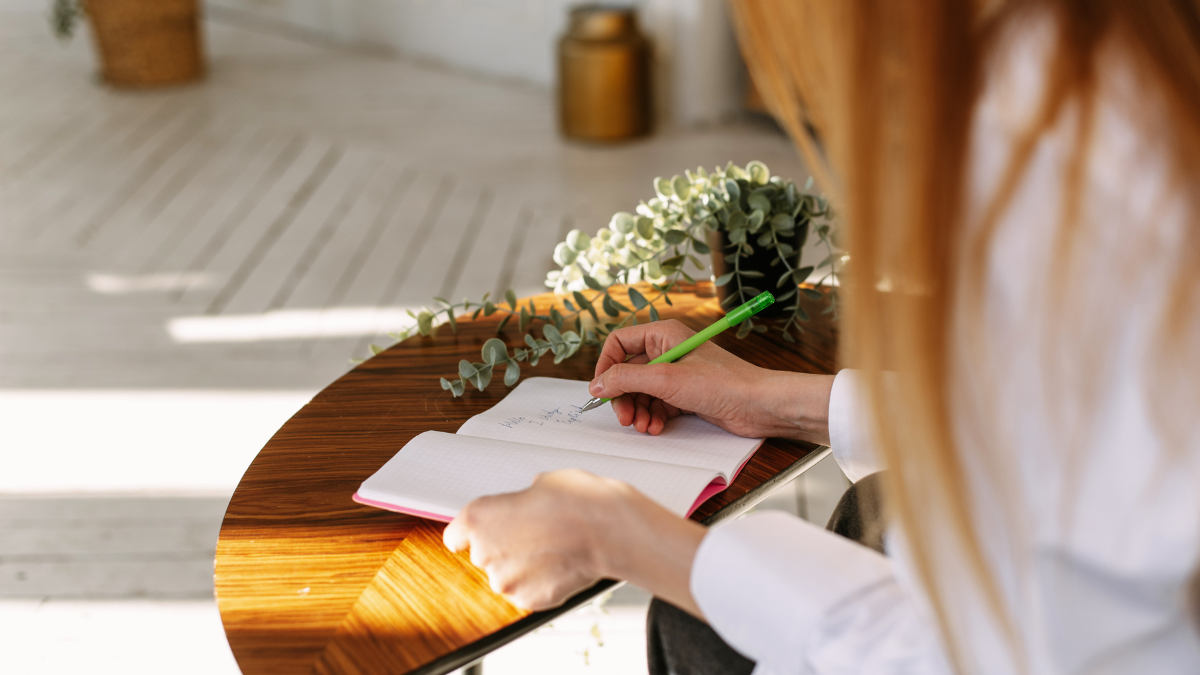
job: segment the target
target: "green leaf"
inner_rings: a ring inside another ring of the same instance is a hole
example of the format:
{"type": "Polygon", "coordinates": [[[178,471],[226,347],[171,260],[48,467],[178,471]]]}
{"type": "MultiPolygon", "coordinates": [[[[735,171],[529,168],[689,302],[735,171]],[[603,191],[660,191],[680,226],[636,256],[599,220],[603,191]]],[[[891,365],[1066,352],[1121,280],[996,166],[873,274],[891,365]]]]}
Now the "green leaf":
{"type": "Polygon", "coordinates": [[[465,382],[461,379],[450,382],[450,389],[453,397],[457,398],[463,395],[465,391],[465,382]]]}
{"type": "Polygon", "coordinates": [[[369,349],[373,355],[377,355],[383,352],[385,349],[373,343],[369,344],[369,349]]]}
{"type": "Polygon", "coordinates": [[[707,254],[711,252],[710,247],[704,242],[698,239],[694,238],[692,240],[692,245],[694,249],[697,253],[703,254],[707,254]]]}
{"type": "Polygon", "coordinates": [[[775,231],[785,231],[794,229],[795,225],[795,220],[789,214],[783,213],[779,213],[771,217],[770,223],[771,229],[775,231]]]}
{"type": "Polygon", "coordinates": [[[819,269],[826,267],[831,266],[834,258],[832,254],[830,254],[823,259],[816,267],[819,269]]]}
{"type": "Polygon", "coordinates": [[[446,307],[451,307],[452,303],[447,300],[434,295],[432,299],[438,302],[446,307]]]}
{"type": "Polygon", "coordinates": [[[421,311],[417,317],[419,331],[421,335],[429,335],[432,329],[433,315],[427,311],[421,311]]]}
{"type": "Polygon", "coordinates": [[[676,199],[683,201],[688,198],[690,191],[690,184],[686,177],[677,175],[672,178],[671,183],[672,190],[676,199]]]}
{"type": "Polygon", "coordinates": [[[510,359],[507,363],[504,378],[504,384],[510,387],[516,384],[520,376],[520,365],[516,360],[510,359]]]}
{"type": "Polygon", "coordinates": [[[666,244],[670,246],[676,246],[685,242],[689,237],[687,233],[682,230],[671,229],[666,231],[663,238],[666,244]]]}
{"type": "Polygon", "coordinates": [[[495,306],[492,302],[488,301],[484,303],[484,315],[489,316],[497,310],[495,306]]]}
{"type": "Polygon", "coordinates": [[[659,198],[666,200],[674,194],[670,180],[658,176],[654,181],[655,190],[659,198]]]}
{"type": "Polygon", "coordinates": [[[598,281],[593,277],[588,275],[583,275],[583,279],[586,285],[592,290],[601,291],[605,290],[605,287],[598,281]]]}
{"type": "Polygon", "coordinates": [[[570,312],[575,313],[582,310],[576,308],[576,306],[568,299],[564,299],[563,302],[566,309],[570,312]]]}
{"type": "Polygon", "coordinates": [[[673,306],[673,303],[670,298],[669,294],[664,293],[663,296],[664,301],[670,306],[673,306]]]}
{"type": "Polygon", "coordinates": [[[805,288],[803,291],[805,296],[811,299],[815,300],[819,300],[823,299],[823,295],[820,291],[815,289],[805,288]]]}
{"type": "Polygon", "coordinates": [[[755,160],[747,164],[746,171],[752,183],[760,185],[766,184],[770,179],[770,173],[768,168],[763,162],[755,160]]]}
{"type": "Polygon", "coordinates": [[[749,220],[746,214],[740,211],[737,211],[731,214],[726,224],[727,229],[731,232],[748,227],[749,225],[749,220]]]}
{"type": "Polygon", "coordinates": [[[783,339],[787,342],[792,343],[796,342],[795,338],[788,332],[784,331],[782,334],[783,339]]]}
{"type": "Polygon", "coordinates": [[[497,333],[501,333],[504,329],[513,316],[513,314],[509,314],[500,321],[497,327],[497,333]]]}
{"type": "Polygon", "coordinates": [[[796,309],[796,314],[800,320],[805,321],[809,321],[810,317],[804,308],[798,306],[796,309]]]}
{"type": "Polygon", "coordinates": [[[763,232],[758,238],[756,243],[761,247],[768,247],[774,240],[774,234],[769,230],[763,232]]]}
{"type": "Polygon", "coordinates": [[[517,297],[515,293],[512,289],[505,290],[505,296],[506,300],[510,307],[514,312],[517,310],[517,297]]]}
{"type": "Polygon", "coordinates": [[[590,313],[594,320],[599,321],[598,316],[591,301],[579,291],[573,291],[573,295],[576,301],[581,308],[585,309],[590,313]]]}
{"type": "Polygon", "coordinates": [[[602,307],[607,316],[613,317],[617,317],[620,315],[620,311],[617,307],[615,302],[607,293],[603,296],[602,303],[602,307]]]}
{"type": "Polygon", "coordinates": [[[628,295],[631,302],[638,310],[645,308],[649,303],[646,299],[637,289],[630,287],[628,290],[628,295]]]}
{"type": "Polygon", "coordinates": [[[739,339],[744,339],[753,329],[753,324],[750,320],[742,321],[735,336],[739,339]]]}
{"type": "Polygon", "coordinates": [[[610,295],[608,296],[615,308],[621,312],[628,312],[633,311],[628,307],[627,307],[618,301],[610,295]]]}
{"type": "Polygon", "coordinates": [[[444,377],[440,377],[440,383],[443,390],[449,390],[451,387],[451,382],[444,377]]]}
{"type": "Polygon", "coordinates": [[[763,272],[756,270],[749,269],[745,269],[740,271],[741,276],[747,278],[760,278],[764,276],[763,272]]]}
{"type": "Polygon", "coordinates": [[[464,379],[469,379],[473,377],[477,374],[477,368],[468,361],[464,359],[459,362],[458,367],[459,375],[464,379]]]}
{"type": "Polygon", "coordinates": [[[797,288],[794,287],[789,290],[783,293],[776,296],[776,304],[779,304],[789,299],[796,294],[797,288]]]}
{"type": "Polygon", "coordinates": [[[562,326],[565,319],[563,315],[558,311],[556,307],[551,307],[550,312],[550,316],[551,320],[556,328],[561,331],[562,326]]]}
{"type": "Polygon", "coordinates": [[[521,307],[519,318],[518,328],[520,332],[524,332],[531,321],[531,316],[529,312],[525,307],[521,307]]]}
{"type": "Polygon", "coordinates": [[[503,341],[497,338],[490,338],[483,344],[481,352],[483,361],[489,365],[494,365],[508,359],[508,352],[507,347],[503,341]]]}
{"type": "Polygon", "coordinates": [[[765,215],[771,211],[771,203],[767,196],[760,191],[756,191],[749,196],[747,200],[748,206],[754,211],[759,211],[765,215]]]}
{"type": "Polygon", "coordinates": [[[449,310],[451,311],[447,311],[447,321],[451,328],[453,334],[457,334],[457,323],[454,314],[453,310],[449,310]]]}
{"type": "Polygon", "coordinates": [[[796,283],[803,283],[812,273],[814,269],[811,265],[794,270],[793,277],[796,283]]]}
{"type": "Polygon", "coordinates": [[[484,391],[490,382],[493,372],[493,366],[486,364],[478,363],[472,365],[476,367],[476,375],[469,379],[473,385],[480,391],[484,391]]]}
{"type": "Polygon", "coordinates": [[[638,218],[635,225],[635,229],[639,237],[645,240],[652,240],[655,236],[654,223],[652,219],[643,216],[638,218]]]}
{"type": "Polygon", "coordinates": [[[757,233],[762,226],[765,220],[765,211],[755,210],[748,217],[748,224],[750,232],[757,233]]]}
{"type": "Polygon", "coordinates": [[[472,320],[477,319],[481,313],[482,311],[482,307],[480,307],[475,310],[472,315],[472,320]]]}
{"type": "Polygon", "coordinates": [[[563,360],[575,354],[579,347],[582,341],[581,337],[574,331],[568,331],[561,334],[562,342],[558,349],[555,350],[555,356],[554,363],[559,363],[563,360]]]}
{"type": "Polygon", "coordinates": [[[807,179],[804,186],[804,191],[810,190],[813,184],[814,180],[813,176],[810,175],[807,179]]]}
{"type": "Polygon", "coordinates": [[[543,327],[543,335],[553,348],[562,343],[562,336],[558,328],[553,325],[548,324],[543,327]]]}
{"type": "Polygon", "coordinates": [[[740,190],[736,180],[730,179],[724,180],[724,186],[730,202],[738,202],[740,199],[740,190]]]}
{"type": "Polygon", "coordinates": [[[627,212],[619,212],[614,215],[610,221],[609,228],[622,235],[626,235],[633,230],[635,223],[635,217],[631,214],[627,212]]]}
{"type": "Polygon", "coordinates": [[[724,274],[717,278],[714,283],[714,286],[719,287],[724,286],[730,282],[734,276],[735,272],[731,272],[724,274]]]}
{"type": "Polygon", "coordinates": [[[652,322],[656,322],[660,320],[658,312],[654,306],[649,306],[649,317],[652,322]]]}

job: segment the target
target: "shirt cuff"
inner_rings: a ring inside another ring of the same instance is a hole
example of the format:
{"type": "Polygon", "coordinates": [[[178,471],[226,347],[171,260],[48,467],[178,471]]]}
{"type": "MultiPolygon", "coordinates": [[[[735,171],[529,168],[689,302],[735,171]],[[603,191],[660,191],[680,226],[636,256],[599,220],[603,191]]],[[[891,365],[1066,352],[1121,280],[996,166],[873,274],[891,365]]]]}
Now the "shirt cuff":
{"type": "Polygon", "coordinates": [[[853,482],[884,468],[873,446],[865,380],[862,371],[843,369],[835,377],[830,395],[828,426],[832,453],[844,474],[853,482]]]}
{"type": "Polygon", "coordinates": [[[703,539],[693,562],[690,584],[696,603],[714,630],[737,651],[760,663],[760,671],[799,672],[814,633],[821,627],[824,614],[868,586],[893,577],[890,561],[872,550],[806,522],[783,513],[766,511],[716,527],[703,539]]]}

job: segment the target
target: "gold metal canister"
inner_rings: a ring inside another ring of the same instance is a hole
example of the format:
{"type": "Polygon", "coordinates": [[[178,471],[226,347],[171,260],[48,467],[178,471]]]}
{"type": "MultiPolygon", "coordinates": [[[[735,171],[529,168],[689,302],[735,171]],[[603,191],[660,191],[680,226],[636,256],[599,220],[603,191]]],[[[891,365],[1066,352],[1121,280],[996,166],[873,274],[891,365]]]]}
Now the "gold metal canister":
{"type": "Polygon", "coordinates": [[[638,28],[634,9],[599,5],[585,5],[571,9],[568,32],[559,41],[559,99],[561,131],[566,137],[594,141],[614,141],[641,136],[650,132],[649,44],[638,28]]]}

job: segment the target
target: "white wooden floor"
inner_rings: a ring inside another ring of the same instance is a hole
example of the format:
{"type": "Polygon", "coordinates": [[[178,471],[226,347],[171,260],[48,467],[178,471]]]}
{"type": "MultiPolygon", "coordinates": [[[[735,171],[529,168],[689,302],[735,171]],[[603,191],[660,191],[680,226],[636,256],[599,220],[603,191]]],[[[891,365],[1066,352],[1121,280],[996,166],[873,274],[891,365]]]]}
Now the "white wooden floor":
{"type": "MultiPolygon", "coordinates": [[[[213,542],[225,502],[255,450],[302,402],[348,368],[350,359],[406,319],[399,309],[428,303],[431,296],[474,297],[512,287],[520,294],[539,293],[554,244],[573,226],[592,231],[649,195],[652,178],[689,168],[762,159],[778,174],[807,176],[786,139],[769,125],[747,119],[709,130],[663,131],[648,140],[609,148],[566,143],[556,135],[551,93],[519,84],[491,81],[389,56],[360,53],[213,21],[205,22],[211,72],[203,84],[153,92],[112,91],[98,83],[87,31],[65,46],[50,37],[44,0],[0,0],[0,403],[0,599],[0,623],[23,631],[0,630],[0,672],[68,672],[91,659],[130,674],[143,669],[118,655],[133,646],[87,638],[97,625],[161,626],[208,641],[200,672],[232,672],[209,599],[213,542]]],[[[786,493],[778,499],[820,518],[830,499],[810,490],[811,504],[786,493]]]]}

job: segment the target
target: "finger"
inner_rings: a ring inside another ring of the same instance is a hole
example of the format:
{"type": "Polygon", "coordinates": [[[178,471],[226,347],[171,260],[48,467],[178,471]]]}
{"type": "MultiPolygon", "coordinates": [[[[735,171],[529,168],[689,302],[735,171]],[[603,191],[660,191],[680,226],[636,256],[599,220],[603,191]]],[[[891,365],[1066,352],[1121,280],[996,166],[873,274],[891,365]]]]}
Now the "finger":
{"type": "MultiPolygon", "coordinates": [[[[607,370],[590,383],[589,392],[594,396],[602,398],[615,398],[627,393],[645,393],[658,398],[669,399],[674,390],[671,374],[667,369],[673,367],[668,364],[645,365],[625,364],[617,364],[607,370]]],[[[675,369],[675,379],[687,373],[679,369],[675,369]]]]}
{"type": "Polygon", "coordinates": [[[611,404],[619,422],[623,426],[629,426],[633,423],[635,416],[635,406],[631,396],[624,395],[612,399],[611,404]]]}
{"type": "Polygon", "coordinates": [[[652,399],[648,394],[640,393],[635,395],[635,415],[634,426],[638,432],[644,433],[647,431],[650,421],[650,416],[649,407],[652,399]]]}
{"type": "Polygon", "coordinates": [[[465,525],[465,520],[461,511],[459,516],[454,519],[445,529],[443,533],[443,542],[448,549],[453,552],[458,552],[469,548],[470,544],[468,529],[465,525]]]}
{"type": "Polygon", "coordinates": [[[666,404],[659,399],[653,399],[650,404],[649,411],[650,419],[647,430],[651,435],[657,435],[661,433],[665,426],[665,424],[670,415],[666,404]]]}
{"type": "Polygon", "coordinates": [[[648,355],[647,361],[664,352],[663,343],[678,344],[695,332],[675,320],[668,320],[622,328],[612,332],[605,341],[595,371],[595,376],[599,376],[613,366],[624,362],[632,355],[648,355]]]}

